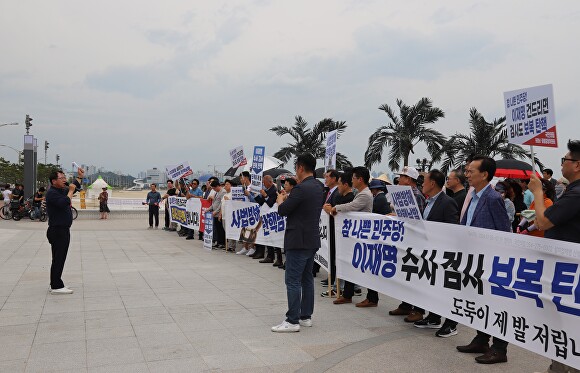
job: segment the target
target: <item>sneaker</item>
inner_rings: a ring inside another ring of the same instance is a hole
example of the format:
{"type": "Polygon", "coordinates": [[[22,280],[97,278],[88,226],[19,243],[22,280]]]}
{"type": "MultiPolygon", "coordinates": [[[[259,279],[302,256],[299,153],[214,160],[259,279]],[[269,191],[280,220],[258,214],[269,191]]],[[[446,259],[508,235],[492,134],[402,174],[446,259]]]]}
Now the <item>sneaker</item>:
{"type": "Polygon", "coordinates": [[[321,295],[323,297],[336,297],[336,293],[333,289],[330,293],[330,295],[328,291],[326,291],[322,292],[321,295]]]}
{"type": "Polygon", "coordinates": [[[286,321],[283,321],[282,323],[278,325],[271,328],[272,332],[282,333],[291,332],[299,332],[300,330],[300,324],[292,324],[286,321]]]}
{"type": "Polygon", "coordinates": [[[414,326],[418,328],[423,328],[440,329],[441,327],[441,322],[439,319],[438,321],[430,320],[429,318],[425,318],[425,319],[418,321],[414,322],[414,326]]]}
{"type": "Polygon", "coordinates": [[[362,290],[360,289],[355,289],[354,292],[354,296],[361,296],[362,294],[362,290]]]}
{"type": "Polygon", "coordinates": [[[154,228],[151,226],[148,227],[149,231],[150,230],[154,228]]]}
{"type": "Polygon", "coordinates": [[[324,286],[328,286],[328,279],[324,279],[320,281],[321,285],[324,286]]]}
{"type": "Polygon", "coordinates": [[[255,254],[256,250],[253,248],[249,250],[245,255],[247,256],[251,256],[255,254]]]}
{"type": "Polygon", "coordinates": [[[235,254],[238,255],[243,255],[249,252],[248,251],[246,248],[241,248],[243,249],[239,251],[235,254]]]}
{"type": "Polygon", "coordinates": [[[299,321],[299,325],[303,327],[312,327],[312,319],[310,318],[308,319],[303,319],[305,320],[300,319],[299,321]]]}
{"type": "Polygon", "coordinates": [[[73,292],[73,290],[66,287],[62,287],[64,288],[55,289],[51,289],[50,292],[50,293],[55,295],[66,294],[72,294],[73,292]]]}
{"type": "Polygon", "coordinates": [[[438,330],[435,334],[438,337],[447,338],[458,334],[457,329],[449,326],[444,326],[438,330]]]}

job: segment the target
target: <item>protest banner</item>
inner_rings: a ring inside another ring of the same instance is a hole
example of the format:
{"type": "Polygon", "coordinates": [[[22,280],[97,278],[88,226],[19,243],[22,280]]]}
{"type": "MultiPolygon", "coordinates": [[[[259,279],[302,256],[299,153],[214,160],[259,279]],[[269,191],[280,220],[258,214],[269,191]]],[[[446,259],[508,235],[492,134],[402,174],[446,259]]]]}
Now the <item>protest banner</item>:
{"type": "Polygon", "coordinates": [[[320,249],[315,253],[314,259],[316,263],[317,263],[328,272],[330,271],[330,257],[329,246],[330,242],[329,235],[329,215],[323,210],[321,211],[319,228],[321,245],[320,249]]]}
{"type": "Polygon", "coordinates": [[[189,229],[200,230],[200,217],[202,205],[200,198],[190,198],[189,200],[184,197],[169,196],[168,198],[170,218],[172,222],[179,224],[189,229]]]}
{"type": "Polygon", "coordinates": [[[336,150],[337,134],[337,130],[333,130],[327,134],[327,139],[325,157],[325,161],[324,163],[325,167],[325,171],[332,169],[336,169],[336,150]]]}
{"type": "Polygon", "coordinates": [[[412,220],[367,213],[339,213],[335,220],[337,277],[411,303],[544,356],[580,369],[580,330],[577,326],[580,319],[580,249],[578,244],[479,228],[419,220],[412,220]]]}
{"type": "Polygon", "coordinates": [[[207,211],[203,214],[204,220],[204,226],[203,247],[206,249],[210,251],[212,250],[213,240],[213,217],[212,212],[207,211]]]}
{"type": "Polygon", "coordinates": [[[504,93],[504,101],[506,113],[506,125],[509,142],[514,144],[547,147],[558,147],[556,131],[555,108],[553,93],[553,86],[550,84],[511,91],[504,93]]]}
{"type": "Polygon", "coordinates": [[[386,188],[390,197],[395,210],[396,215],[400,217],[412,219],[417,219],[421,220],[422,216],[421,212],[419,208],[415,197],[410,186],[390,185],[386,188]]]}
{"type": "Polygon", "coordinates": [[[237,187],[231,187],[232,199],[232,200],[241,201],[246,201],[246,197],[244,193],[244,187],[240,186],[235,186],[237,187]]]}
{"type": "Polygon", "coordinates": [[[191,168],[188,163],[189,162],[184,162],[180,164],[175,166],[166,166],[166,170],[167,178],[176,181],[181,178],[186,177],[193,174],[193,172],[191,168]]]}
{"type": "MultiPolygon", "coordinates": [[[[211,205],[211,200],[204,199],[200,199],[201,203],[201,215],[199,216],[204,216],[204,215],[207,211],[211,205]]],[[[204,232],[204,219],[201,219],[200,227],[199,230],[200,232],[204,232]]]]}
{"type": "Polygon", "coordinates": [[[272,208],[265,204],[261,206],[256,203],[237,201],[230,201],[228,200],[224,202],[224,208],[227,212],[226,223],[226,238],[251,243],[255,243],[279,248],[283,248],[286,223],[286,218],[279,215],[277,211],[277,203],[272,208]]]}
{"type": "Polygon", "coordinates": [[[251,177],[251,183],[250,188],[253,192],[258,193],[262,188],[262,180],[264,163],[265,151],[265,146],[255,146],[253,155],[252,164],[250,171],[251,177]]]}
{"type": "Polygon", "coordinates": [[[244,155],[243,146],[239,146],[230,150],[229,152],[232,164],[232,167],[235,168],[246,165],[247,164],[247,160],[245,156],[244,155]]]}
{"type": "Polygon", "coordinates": [[[108,197],[107,205],[111,211],[120,211],[137,210],[144,211],[148,209],[148,205],[143,205],[143,199],[139,198],[128,198],[108,197]]]}

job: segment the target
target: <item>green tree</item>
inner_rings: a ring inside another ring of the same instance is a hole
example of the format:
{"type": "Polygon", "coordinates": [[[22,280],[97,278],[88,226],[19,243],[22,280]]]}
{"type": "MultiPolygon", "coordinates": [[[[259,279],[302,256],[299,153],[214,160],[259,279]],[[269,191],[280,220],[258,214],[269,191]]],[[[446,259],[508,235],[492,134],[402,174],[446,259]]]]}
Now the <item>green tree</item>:
{"type": "Polygon", "coordinates": [[[0,157],[0,182],[5,183],[11,183],[11,184],[23,182],[24,169],[22,164],[18,164],[12,163],[6,160],[2,157],[0,157]]]}
{"type": "MultiPolygon", "coordinates": [[[[473,155],[485,155],[493,158],[497,156],[501,157],[502,159],[531,158],[530,152],[527,151],[519,145],[515,144],[509,143],[505,121],[505,117],[496,118],[491,122],[487,122],[481,113],[474,107],[470,109],[470,117],[469,122],[470,134],[465,134],[457,133],[449,138],[441,149],[433,158],[434,163],[441,161],[441,171],[446,173],[450,170],[464,165],[469,157],[473,155]]],[[[543,164],[535,157],[536,163],[543,169],[543,164]]]]}
{"type": "MultiPolygon", "coordinates": [[[[329,131],[337,130],[337,139],[346,130],[347,126],[344,121],[335,121],[329,118],[323,119],[311,128],[307,128],[309,124],[300,116],[296,116],[294,125],[290,127],[284,126],[277,126],[269,129],[279,136],[290,135],[293,141],[289,143],[272,155],[286,164],[291,158],[303,153],[309,153],[313,154],[315,158],[324,160],[326,148],[326,136],[329,131]]],[[[348,160],[346,156],[337,151],[336,157],[337,169],[343,169],[352,167],[352,163],[348,160]]]]}
{"type": "Polygon", "coordinates": [[[390,121],[387,125],[381,126],[369,137],[368,146],[364,156],[365,166],[369,168],[381,162],[383,150],[389,146],[389,159],[388,164],[391,170],[396,171],[400,169],[402,160],[404,166],[409,166],[409,155],[414,153],[414,148],[418,143],[423,142],[427,144],[427,151],[432,156],[439,153],[446,140],[445,135],[426,125],[435,123],[440,118],[444,118],[444,112],[439,108],[433,106],[432,102],[429,98],[423,97],[414,106],[405,105],[401,99],[396,100],[399,111],[398,117],[391,107],[385,104],[378,108],[386,113],[390,121]]]}
{"type": "Polygon", "coordinates": [[[37,166],[37,189],[41,186],[47,186],[49,182],[49,176],[52,171],[55,171],[60,169],[57,165],[51,164],[46,164],[38,163],[37,166]]]}

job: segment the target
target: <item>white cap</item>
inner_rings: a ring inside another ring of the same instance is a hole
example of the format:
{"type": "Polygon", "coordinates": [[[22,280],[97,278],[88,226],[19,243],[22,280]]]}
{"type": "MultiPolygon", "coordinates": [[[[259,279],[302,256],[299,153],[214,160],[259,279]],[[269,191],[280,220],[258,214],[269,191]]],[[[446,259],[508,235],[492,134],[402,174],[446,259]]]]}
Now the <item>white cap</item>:
{"type": "Polygon", "coordinates": [[[409,166],[405,166],[401,171],[396,174],[400,175],[404,175],[409,177],[415,180],[417,180],[419,176],[419,172],[413,167],[409,166]]]}

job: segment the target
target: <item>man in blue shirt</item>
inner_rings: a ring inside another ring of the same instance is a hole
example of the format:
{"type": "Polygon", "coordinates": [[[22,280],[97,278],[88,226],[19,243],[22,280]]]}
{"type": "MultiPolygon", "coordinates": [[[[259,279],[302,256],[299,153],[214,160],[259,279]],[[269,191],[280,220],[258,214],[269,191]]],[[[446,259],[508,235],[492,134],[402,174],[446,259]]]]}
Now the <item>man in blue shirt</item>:
{"type": "Polygon", "coordinates": [[[159,205],[162,199],[160,193],[156,189],[156,183],[151,183],[151,192],[148,192],[146,202],[142,203],[149,206],[149,229],[153,229],[153,218],[155,218],[155,229],[158,229],[159,223],[159,205]]]}

